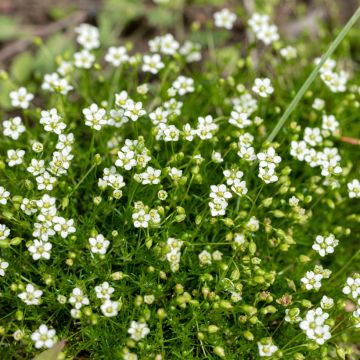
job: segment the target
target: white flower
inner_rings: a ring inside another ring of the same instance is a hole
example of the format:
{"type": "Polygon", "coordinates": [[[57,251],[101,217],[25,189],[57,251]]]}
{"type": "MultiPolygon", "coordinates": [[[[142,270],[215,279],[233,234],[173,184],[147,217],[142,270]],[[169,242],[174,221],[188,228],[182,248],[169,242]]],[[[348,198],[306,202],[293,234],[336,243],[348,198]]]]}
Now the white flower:
{"type": "Polygon", "coordinates": [[[321,274],[316,274],[312,271],[307,271],[305,277],[301,278],[301,281],[304,286],[306,290],[319,289],[321,286],[321,280],[323,279],[323,275],[321,274]]]}
{"type": "Polygon", "coordinates": [[[232,29],[234,24],[236,20],[236,15],[225,8],[218,12],[214,13],[214,19],[216,28],[217,27],[224,28],[229,30],[232,29]]]}
{"type": "Polygon", "coordinates": [[[5,261],[1,258],[0,259],[0,276],[5,276],[5,271],[8,267],[9,265],[9,263],[5,261]]]}
{"type": "Polygon", "coordinates": [[[3,133],[4,135],[9,137],[13,139],[13,140],[17,140],[22,133],[25,132],[26,128],[23,124],[22,119],[18,116],[17,116],[13,118],[5,121],[3,121],[3,128],[4,126],[3,133]]]}
{"type": "Polygon", "coordinates": [[[275,91],[271,85],[271,82],[269,78],[256,78],[254,82],[254,87],[253,85],[252,90],[260,96],[265,98],[267,97],[275,91]]]}
{"type": "Polygon", "coordinates": [[[246,184],[246,182],[244,181],[238,180],[240,179],[235,179],[231,187],[231,189],[235,194],[239,196],[243,196],[247,194],[248,190],[246,184]]]}
{"type": "Polygon", "coordinates": [[[55,216],[53,220],[54,226],[54,230],[60,234],[62,238],[67,238],[69,234],[74,233],[76,232],[76,228],[74,226],[74,220],[72,219],[67,220],[62,217],[55,216]]]}
{"type": "Polygon", "coordinates": [[[260,14],[256,13],[255,12],[249,20],[248,23],[252,30],[255,34],[261,29],[265,26],[269,24],[269,16],[267,15],[260,14]]]}
{"type": "Polygon", "coordinates": [[[262,41],[265,45],[269,45],[274,42],[280,39],[278,32],[278,29],[276,25],[273,25],[267,24],[262,27],[259,30],[256,34],[257,38],[262,41]]]}
{"type": "Polygon", "coordinates": [[[221,153],[219,152],[213,151],[211,155],[211,158],[213,162],[217,163],[221,163],[225,160],[222,157],[221,153]]]}
{"type": "Polygon", "coordinates": [[[44,190],[51,191],[53,188],[53,184],[56,182],[56,178],[52,176],[46,171],[36,177],[36,181],[38,184],[37,186],[38,190],[44,190]]]}
{"type": "Polygon", "coordinates": [[[135,227],[138,228],[147,228],[149,223],[151,219],[151,217],[147,212],[146,214],[144,209],[139,209],[133,213],[132,216],[133,222],[135,227]]]}
{"type": "Polygon", "coordinates": [[[322,309],[324,309],[324,310],[332,308],[334,305],[334,301],[333,299],[328,297],[325,295],[324,295],[321,300],[320,304],[322,309]]]}
{"type": "Polygon", "coordinates": [[[73,305],[76,310],[80,310],[81,309],[83,305],[89,305],[89,299],[85,296],[83,292],[80,288],[76,287],[77,288],[74,288],[70,297],[68,301],[69,301],[69,303],[73,305]]]}
{"type": "Polygon", "coordinates": [[[210,198],[216,199],[219,198],[224,199],[228,199],[232,198],[232,194],[231,193],[228,189],[225,184],[221,184],[219,185],[211,185],[210,187],[211,191],[210,194],[210,198]]]}
{"type": "Polygon", "coordinates": [[[287,323],[288,322],[292,323],[301,321],[301,317],[299,316],[300,312],[300,309],[298,308],[294,308],[290,309],[286,309],[285,312],[286,315],[284,319],[287,323]]]}
{"type": "Polygon", "coordinates": [[[314,340],[320,345],[324,344],[326,340],[330,339],[331,335],[329,326],[324,324],[329,315],[328,313],[324,313],[322,309],[319,307],[314,310],[310,310],[308,311],[304,320],[300,322],[300,328],[307,333],[305,334],[309,339],[314,340]]]}
{"type": "Polygon", "coordinates": [[[118,158],[115,163],[116,166],[124,168],[126,170],[130,170],[137,165],[137,162],[135,158],[135,154],[134,151],[129,151],[125,152],[119,151],[118,154],[118,158]]]}
{"type": "Polygon", "coordinates": [[[182,46],[179,51],[181,55],[185,56],[186,62],[189,63],[197,61],[200,61],[202,57],[201,54],[201,45],[197,43],[194,43],[188,40],[182,45],[182,46]]]}
{"type": "Polygon", "coordinates": [[[321,130],[318,128],[312,128],[306,127],[304,131],[304,141],[306,141],[309,145],[314,146],[316,146],[322,143],[323,140],[321,134],[321,130]]]}
{"type": "Polygon", "coordinates": [[[94,238],[89,238],[89,242],[91,246],[91,252],[95,254],[97,253],[100,254],[105,254],[109,245],[110,245],[110,241],[104,238],[105,237],[101,234],[99,234],[94,238]]]}
{"type": "Polygon", "coordinates": [[[291,141],[291,147],[290,154],[294,157],[298,159],[300,161],[304,161],[305,157],[308,153],[308,150],[307,145],[305,141],[299,141],[301,142],[295,141],[291,141]]]}
{"type": "Polygon", "coordinates": [[[287,60],[291,60],[296,58],[297,56],[297,52],[296,48],[295,48],[291,46],[286,46],[288,47],[281,48],[280,51],[279,50],[281,56],[287,60]]]}
{"type": "Polygon", "coordinates": [[[92,66],[95,60],[95,56],[87,50],[85,49],[81,51],[74,54],[74,63],[77,68],[79,68],[90,69],[92,66]]]}
{"type": "Polygon", "coordinates": [[[153,74],[157,74],[165,65],[164,64],[161,60],[161,56],[158,54],[155,54],[151,55],[145,55],[143,56],[143,60],[142,71],[147,72],[149,72],[153,74]]]}
{"type": "MultiPolygon", "coordinates": [[[[360,198],[360,181],[357,179],[355,179],[353,180],[347,184],[348,191],[349,197],[350,198],[360,198]]],[[[1,194],[1,190],[0,193],[1,194]]],[[[0,202],[1,204],[1,200],[0,202]]],[[[1,195],[0,196],[1,198],[1,195]]]]}
{"type": "Polygon", "coordinates": [[[105,300],[110,299],[111,294],[113,293],[115,289],[114,288],[110,286],[108,282],[105,282],[98,286],[95,286],[96,297],[100,299],[104,299],[105,300]]]}
{"type": "Polygon", "coordinates": [[[24,211],[25,214],[30,216],[31,215],[37,212],[37,208],[36,201],[34,200],[30,200],[27,198],[23,198],[22,202],[20,206],[21,210],[24,211]]]}
{"type": "Polygon", "coordinates": [[[40,260],[38,259],[42,258],[47,260],[50,259],[50,253],[52,246],[52,244],[48,242],[41,240],[36,239],[32,242],[34,243],[28,247],[28,251],[32,254],[32,258],[35,260],[40,260]]]}
{"type": "Polygon", "coordinates": [[[324,100],[319,98],[315,98],[312,105],[312,108],[316,110],[321,111],[323,110],[325,106],[325,102],[324,100]]]}
{"type": "Polygon", "coordinates": [[[124,115],[125,116],[129,118],[133,121],[137,121],[138,119],[146,114],[146,111],[143,109],[142,102],[134,102],[133,100],[129,99],[128,99],[123,107],[124,107],[125,110],[124,115]]]}
{"type": "Polygon", "coordinates": [[[172,34],[168,33],[163,36],[158,36],[153,39],[149,41],[149,47],[151,52],[156,53],[160,52],[160,53],[168,55],[175,55],[180,45],[175,39],[172,34]]]}
{"type": "Polygon", "coordinates": [[[10,230],[6,225],[2,224],[0,224],[0,240],[4,240],[7,239],[10,234],[10,230]]]}
{"type": "Polygon", "coordinates": [[[121,93],[116,93],[115,96],[115,102],[116,106],[124,108],[127,101],[129,99],[128,94],[124,89],[121,93]]]}
{"type": "Polygon", "coordinates": [[[7,151],[7,158],[8,164],[11,168],[12,167],[16,165],[22,164],[24,155],[25,155],[25,151],[21,149],[15,149],[17,150],[11,149],[7,151]]]}
{"type": "Polygon", "coordinates": [[[345,295],[349,295],[355,300],[359,298],[360,296],[360,278],[358,277],[348,277],[346,281],[345,287],[342,290],[342,291],[345,295]]]}
{"type": "Polygon", "coordinates": [[[172,84],[172,87],[170,88],[174,89],[175,93],[179,94],[181,96],[185,95],[185,94],[193,92],[195,90],[194,87],[194,80],[191,78],[180,75],[172,84]]]}
{"type": "Polygon", "coordinates": [[[34,343],[35,343],[35,347],[36,349],[45,348],[52,348],[55,343],[55,338],[56,332],[54,329],[50,329],[44,324],[42,324],[35,332],[31,334],[31,338],[34,343]]]}
{"type": "Polygon", "coordinates": [[[212,263],[212,256],[208,251],[204,250],[197,256],[199,257],[200,265],[211,265],[212,263]]]}
{"type": "Polygon", "coordinates": [[[339,242],[332,233],[330,235],[324,238],[324,237],[320,235],[316,236],[315,242],[312,247],[312,249],[318,252],[320,256],[324,257],[326,255],[334,252],[334,248],[338,245],[339,242]]]}
{"type": "Polygon", "coordinates": [[[211,210],[211,216],[223,216],[225,215],[225,211],[228,205],[228,202],[223,198],[218,197],[209,202],[210,212],[211,210]]]}
{"type": "Polygon", "coordinates": [[[19,294],[18,297],[28,305],[39,305],[40,303],[40,299],[44,291],[38,290],[31,284],[27,284],[26,289],[26,291],[19,294]]]}
{"type": "Polygon", "coordinates": [[[45,164],[44,160],[38,160],[33,158],[32,160],[31,158],[31,164],[27,169],[28,172],[35,176],[37,176],[45,172],[45,164]]]}
{"type": "Polygon", "coordinates": [[[69,75],[73,72],[74,68],[72,62],[63,60],[61,60],[60,64],[57,69],[57,71],[60,75],[65,77],[69,75]]]}
{"type": "Polygon", "coordinates": [[[62,119],[60,115],[58,113],[56,108],[53,108],[48,111],[41,111],[41,114],[40,123],[44,125],[44,130],[50,132],[52,132],[58,135],[60,135],[65,128],[66,128],[66,124],[60,120],[62,120],[62,119]]]}
{"type": "Polygon", "coordinates": [[[239,128],[242,129],[252,124],[251,120],[248,119],[248,117],[247,113],[240,113],[236,111],[232,111],[231,114],[229,121],[230,124],[234,125],[239,128]]]}
{"type": "Polygon", "coordinates": [[[118,301],[105,300],[101,306],[101,310],[104,316],[108,317],[112,317],[117,316],[118,312],[118,308],[119,304],[118,301]]]}
{"type": "Polygon", "coordinates": [[[240,180],[243,178],[244,174],[243,172],[236,169],[233,169],[229,170],[225,170],[224,169],[223,174],[226,179],[226,182],[228,186],[233,185],[236,180],[240,180]]]}
{"type": "Polygon", "coordinates": [[[139,341],[144,338],[144,337],[150,333],[150,329],[148,327],[146,323],[136,322],[137,321],[132,321],[128,330],[128,332],[133,340],[138,341],[139,341]]]}
{"type": "Polygon", "coordinates": [[[81,24],[75,28],[75,32],[78,34],[77,39],[76,39],[78,43],[86,49],[89,50],[100,47],[99,35],[99,31],[98,28],[89,24],[83,23],[81,24]]]}
{"type": "Polygon", "coordinates": [[[105,60],[115,67],[119,67],[122,64],[128,62],[129,58],[126,48],[122,46],[118,47],[110,47],[107,52],[105,56],[105,60]]]}
{"type": "Polygon", "coordinates": [[[9,94],[11,100],[12,106],[16,107],[17,108],[27,109],[28,108],[31,101],[33,100],[34,96],[33,94],[29,93],[25,87],[21,87],[17,90],[13,91],[9,94]]]}
{"type": "Polygon", "coordinates": [[[7,199],[9,198],[10,194],[11,193],[7,191],[4,187],[0,186],[0,204],[2,205],[6,205],[7,203],[7,199]]]}
{"type": "Polygon", "coordinates": [[[278,347],[272,343],[272,339],[271,338],[267,338],[266,341],[257,343],[260,357],[271,357],[278,349],[278,347]]]}
{"type": "Polygon", "coordinates": [[[101,130],[102,126],[107,124],[106,115],[106,110],[102,108],[99,108],[97,104],[93,103],[94,104],[91,104],[89,108],[86,108],[82,110],[83,113],[85,117],[85,125],[86,125],[97,131],[101,130]]]}

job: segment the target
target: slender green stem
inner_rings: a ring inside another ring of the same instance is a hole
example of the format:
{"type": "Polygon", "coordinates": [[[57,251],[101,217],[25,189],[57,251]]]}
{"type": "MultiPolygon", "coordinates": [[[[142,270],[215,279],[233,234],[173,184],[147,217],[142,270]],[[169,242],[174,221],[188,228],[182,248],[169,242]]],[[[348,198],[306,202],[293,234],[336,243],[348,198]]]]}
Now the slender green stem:
{"type": "Polygon", "coordinates": [[[95,162],[86,173],[76,185],[73,189],[68,196],[70,197],[77,189],[85,179],[90,173],[97,165],[95,162]]]}
{"type": "Polygon", "coordinates": [[[336,278],[343,273],[343,272],[351,263],[360,253],[360,248],[344,265],[333,277],[332,275],[332,281],[336,278]]]}
{"type": "Polygon", "coordinates": [[[352,27],[360,17],[360,7],[359,7],[332,43],[328,49],[322,57],[321,60],[308,77],[287,108],[275,127],[270,134],[267,139],[268,142],[272,142],[275,138],[291,114],[313,82],[317,76],[320,70],[323,65],[330,57],[336,49],[352,27]]]}

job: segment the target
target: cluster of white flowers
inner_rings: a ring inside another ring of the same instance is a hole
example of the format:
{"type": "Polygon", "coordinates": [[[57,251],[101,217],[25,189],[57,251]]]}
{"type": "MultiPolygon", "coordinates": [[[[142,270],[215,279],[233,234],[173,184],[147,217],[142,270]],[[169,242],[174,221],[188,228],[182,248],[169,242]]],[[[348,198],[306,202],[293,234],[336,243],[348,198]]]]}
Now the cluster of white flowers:
{"type": "Polygon", "coordinates": [[[158,209],[151,209],[140,201],[136,202],[135,202],[133,210],[132,217],[134,225],[134,227],[139,228],[158,227],[161,221],[161,217],[158,209]]]}
{"type": "Polygon", "coordinates": [[[329,235],[325,237],[320,235],[316,236],[315,242],[314,243],[312,247],[312,249],[318,252],[320,256],[324,257],[325,255],[330,254],[334,252],[334,248],[339,244],[339,242],[335,237],[333,234],[329,234],[329,235]]]}
{"type": "Polygon", "coordinates": [[[114,198],[119,199],[122,197],[122,190],[121,190],[125,185],[124,179],[122,175],[118,173],[117,172],[116,167],[112,166],[109,168],[104,168],[103,173],[103,177],[98,179],[98,185],[100,189],[105,190],[106,187],[110,187],[113,189],[113,193],[114,198]]]}
{"type": "Polygon", "coordinates": [[[245,180],[242,180],[243,176],[244,176],[243,172],[235,168],[231,168],[233,169],[223,171],[223,174],[226,179],[227,186],[231,186],[231,191],[237,195],[241,197],[247,194],[248,191],[245,180]]]}
{"type": "Polygon", "coordinates": [[[34,260],[38,260],[42,258],[47,260],[50,259],[50,252],[52,248],[52,244],[49,241],[49,237],[54,236],[57,232],[62,238],[66,238],[72,233],[76,232],[73,219],[66,219],[60,216],[58,216],[55,204],[56,199],[54,197],[50,197],[48,194],[44,194],[41,199],[34,201],[24,198],[21,205],[21,209],[29,216],[39,211],[36,221],[34,224],[34,230],[32,234],[35,239],[27,243],[29,252],[30,252],[34,260]]]}
{"type": "Polygon", "coordinates": [[[184,56],[185,60],[190,63],[192,62],[201,60],[201,48],[200,44],[187,40],[181,47],[180,43],[176,40],[172,34],[169,33],[162,36],[157,36],[148,42],[149,48],[152,53],[159,53],[163,55],[170,56],[174,56],[177,54],[184,56]]]}
{"type": "Polygon", "coordinates": [[[322,147],[324,143],[324,138],[332,135],[336,135],[339,127],[339,124],[334,115],[328,115],[324,114],[322,117],[322,128],[315,127],[315,128],[306,127],[304,130],[303,140],[291,142],[291,147],[290,154],[298,160],[300,161],[304,161],[310,165],[310,167],[321,167],[321,176],[328,177],[342,173],[342,169],[340,165],[341,157],[336,147],[324,147],[319,151],[316,147],[322,147]]]}
{"type": "Polygon", "coordinates": [[[71,316],[74,318],[79,318],[81,317],[81,313],[80,309],[85,305],[85,306],[90,304],[89,299],[79,287],[77,287],[73,289],[71,294],[68,300],[69,302],[73,307],[73,309],[71,309],[71,316]]]}
{"type": "MultiPolygon", "coordinates": [[[[335,69],[336,65],[336,61],[330,58],[321,66],[320,72],[320,77],[322,80],[331,91],[335,93],[340,92],[346,92],[346,85],[349,77],[348,73],[344,71],[336,72],[335,69]]],[[[321,59],[316,57],[315,64],[318,65],[321,59]]]]}
{"type": "Polygon", "coordinates": [[[114,165],[128,171],[135,167],[145,168],[148,163],[151,159],[150,153],[148,149],[144,145],[143,139],[134,140],[126,139],[125,144],[117,154],[117,159],[114,165]]]}
{"type": "Polygon", "coordinates": [[[254,139],[254,137],[249,133],[245,133],[239,136],[238,147],[239,150],[237,154],[241,158],[249,162],[254,162],[257,158],[254,147],[252,146],[254,139]]]}
{"type": "Polygon", "coordinates": [[[167,245],[169,249],[169,250],[166,254],[166,258],[169,263],[170,263],[171,271],[175,272],[178,271],[180,262],[181,252],[181,248],[184,242],[174,238],[168,238],[167,241],[167,245]]]}
{"type": "Polygon", "coordinates": [[[300,327],[306,334],[309,339],[313,340],[320,345],[323,345],[327,340],[331,338],[330,326],[326,324],[326,320],[329,318],[329,314],[323,311],[323,310],[320,306],[314,310],[309,310],[306,314],[305,318],[300,322],[300,327]]]}
{"type": "Polygon", "coordinates": [[[266,45],[269,45],[276,41],[278,41],[280,37],[279,36],[278,29],[276,25],[270,23],[270,20],[268,15],[259,14],[255,12],[249,20],[248,24],[256,38],[261,41],[266,45]]]}
{"type": "Polygon", "coordinates": [[[57,69],[59,73],[55,72],[54,73],[46,74],[44,76],[43,82],[41,87],[42,89],[51,93],[56,92],[62,95],[67,95],[69,91],[73,90],[73,86],[69,84],[69,81],[67,77],[60,77],[63,76],[69,76],[72,71],[72,67],[71,63],[62,63],[64,64],[57,69]],[[64,65],[67,66],[65,71],[64,65]]]}
{"type": "Polygon", "coordinates": [[[273,147],[269,147],[266,151],[266,152],[261,153],[263,152],[257,154],[257,157],[259,161],[259,172],[258,176],[267,184],[275,182],[279,179],[278,178],[275,171],[277,165],[281,162],[281,158],[280,156],[276,154],[275,150],[273,147]]]}
{"type": "Polygon", "coordinates": [[[211,185],[210,188],[211,189],[210,196],[211,200],[209,203],[210,210],[211,212],[211,216],[223,216],[225,215],[225,211],[228,205],[228,200],[232,198],[232,195],[225,184],[222,184],[218,185],[211,185]]]}
{"type": "Polygon", "coordinates": [[[98,286],[95,286],[96,297],[102,300],[102,304],[100,308],[104,316],[108,317],[112,317],[117,316],[119,308],[119,302],[117,301],[113,301],[110,299],[112,294],[115,290],[114,288],[110,286],[108,282],[104,282],[98,286]]]}

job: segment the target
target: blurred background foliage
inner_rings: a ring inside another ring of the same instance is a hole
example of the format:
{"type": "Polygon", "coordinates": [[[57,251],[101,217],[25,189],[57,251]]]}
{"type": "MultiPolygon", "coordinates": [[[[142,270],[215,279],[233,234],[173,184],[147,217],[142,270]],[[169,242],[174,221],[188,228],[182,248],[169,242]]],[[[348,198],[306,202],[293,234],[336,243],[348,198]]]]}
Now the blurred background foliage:
{"type": "MultiPolygon", "coordinates": [[[[214,44],[219,50],[216,55],[221,65],[226,64],[229,72],[245,54],[243,50],[247,45],[245,30],[246,19],[255,11],[271,14],[283,37],[289,41],[303,44],[304,49],[300,49],[305,58],[319,56],[359,4],[359,0],[239,0],[235,1],[225,0],[170,0],[168,4],[157,4],[149,0],[0,0],[0,68],[8,71],[10,76],[18,85],[25,84],[31,88],[32,81],[37,82],[44,74],[52,71],[57,57],[61,54],[67,58],[76,50],[72,41],[74,28],[80,22],[86,22],[99,26],[102,44],[108,46],[123,43],[131,43],[135,52],[147,50],[147,41],[158,34],[171,32],[181,41],[188,39],[201,43],[207,52],[209,31],[211,31],[214,44]],[[222,7],[227,7],[237,12],[240,20],[234,31],[230,32],[212,28],[212,13],[222,7]]],[[[357,26],[341,47],[350,51],[355,64],[360,63],[360,30],[357,26]]],[[[0,85],[0,107],[6,111],[9,107],[9,100],[7,95],[12,89],[13,83],[3,81],[0,85]]]]}

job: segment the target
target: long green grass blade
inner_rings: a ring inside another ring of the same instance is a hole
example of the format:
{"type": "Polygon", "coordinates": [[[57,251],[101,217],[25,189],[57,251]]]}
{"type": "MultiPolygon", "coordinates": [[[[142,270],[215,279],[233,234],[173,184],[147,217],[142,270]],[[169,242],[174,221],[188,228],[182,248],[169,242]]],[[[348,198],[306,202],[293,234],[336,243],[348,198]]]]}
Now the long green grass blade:
{"type": "Polygon", "coordinates": [[[313,70],[310,74],[289,105],[270,134],[267,139],[268,142],[272,142],[275,138],[299,102],[311,85],[317,76],[322,66],[330,57],[347,34],[352,27],[360,17],[360,6],[331,44],[328,49],[322,57],[319,63],[313,70]]]}

